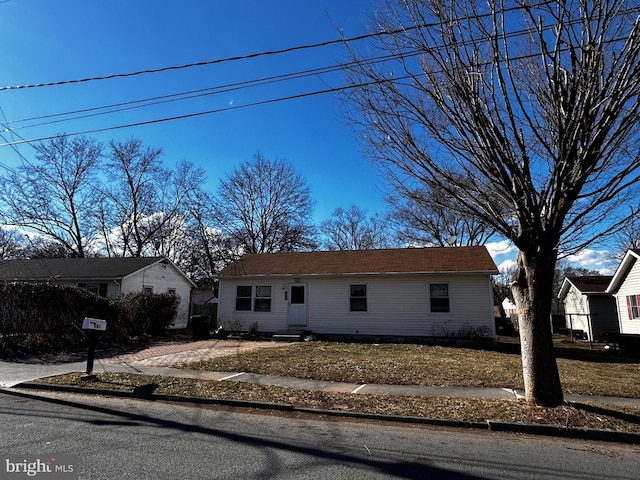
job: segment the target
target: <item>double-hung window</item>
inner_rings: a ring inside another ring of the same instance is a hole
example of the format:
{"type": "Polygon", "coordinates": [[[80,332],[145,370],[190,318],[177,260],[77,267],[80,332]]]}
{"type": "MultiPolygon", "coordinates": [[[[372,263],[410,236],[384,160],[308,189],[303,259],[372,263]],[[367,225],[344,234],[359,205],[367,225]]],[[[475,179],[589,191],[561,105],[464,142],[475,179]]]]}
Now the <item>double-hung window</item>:
{"type": "Polygon", "coordinates": [[[271,312],[271,286],[269,285],[263,286],[259,285],[255,287],[254,307],[254,311],[259,312],[271,312]]]}
{"type": "Polygon", "coordinates": [[[252,301],[252,286],[248,285],[241,286],[236,286],[236,306],[235,310],[240,311],[251,311],[252,301]]]}
{"type": "Polygon", "coordinates": [[[627,301],[628,313],[629,319],[640,319],[640,295],[631,295],[626,297],[627,301]]]}
{"type": "Polygon", "coordinates": [[[350,287],[350,311],[355,312],[367,312],[367,288],[366,284],[351,284],[350,287]]]}
{"type": "Polygon", "coordinates": [[[431,312],[437,313],[450,312],[450,308],[449,285],[446,283],[429,283],[430,305],[431,312]]]}
{"type": "Polygon", "coordinates": [[[238,285],[236,288],[236,298],[235,311],[271,312],[271,285],[238,285]]]}

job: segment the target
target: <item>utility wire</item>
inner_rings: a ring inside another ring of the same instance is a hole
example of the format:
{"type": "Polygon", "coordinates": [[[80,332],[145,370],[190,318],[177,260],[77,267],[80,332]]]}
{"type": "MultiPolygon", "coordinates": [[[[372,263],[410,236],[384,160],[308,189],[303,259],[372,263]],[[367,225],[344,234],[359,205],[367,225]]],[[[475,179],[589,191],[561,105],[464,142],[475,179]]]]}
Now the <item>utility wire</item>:
{"type": "MultiPolygon", "coordinates": [[[[259,106],[310,97],[330,93],[340,92],[352,89],[390,82],[396,83],[401,80],[414,79],[425,75],[422,71],[402,76],[351,85],[336,87],[293,95],[259,101],[246,104],[221,108],[193,113],[138,122],[88,130],[65,134],[67,136],[75,136],[135,127],[191,118],[212,114],[259,106]]],[[[8,142],[0,144],[0,147],[12,146],[34,142],[40,142],[53,139],[60,135],[53,135],[33,139],[8,142]]],[[[538,57],[541,52],[537,52],[510,58],[510,61],[516,61],[525,59],[538,57]]],[[[626,40],[624,36],[619,38],[609,40],[608,43],[613,43],[626,40]]],[[[485,64],[479,64],[476,66],[488,65],[492,62],[485,64]]],[[[566,48],[561,50],[566,52],[566,48]]]]}
{"type": "MultiPolygon", "coordinates": [[[[8,121],[1,122],[8,130],[12,131],[103,115],[161,104],[232,92],[249,88],[316,76],[342,71],[349,66],[354,66],[356,61],[341,65],[334,65],[284,74],[200,89],[117,103],[103,106],[93,107],[72,111],[8,121]],[[69,117],[60,119],[41,122],[27,125],[10,127],[11,125],[28,121],[43,120],[59,117],[69,117]],[[68,115],[77,115],[72,117],[68,115]]],[[[393,54],[384,56],[376,57],[357,62],[361,65],[368,65],[393,60],[399,58],[400,54],[393,54]]],[[[404,59],[420,54],[417,50],[410,52],[405,52],[401,54],[404,59]]]]}
{"type": "MultiPolygon", "coordinates": [[[[436,27],[440,22],[433,22],[427,24],[407,26],[393,30],[384,30],[372,33],[359,35],[354,37],[329,40],[312,44],[300,45],[277,50],[267,51],[192,63],[143,70],[77,79],[22,85],[0,87],[0,91],[46,87],[88,82],[143,75],[210,65],[255,58],[311,49],[338,44],[343,44],[376,37],[400,34],[418,29],[436,27]]],[[[488,13],[464,18],[453,19],[450,21],[466,21],[473,19],[489,18],[494,14],[488,13]]],[[[500,13],[506,13],[517,10],[522,10],[523,6],[516,6],[502,9],[500,13]]],[[[553,2],[548,0],[532,5],[528,5],[527,9],[536,8],[553,2]]]]}
{"type": "Polygon", "coordinates": [[[95,81],[126,77],[177,70],[201,66],[212,65],[227,62],[243,60],[292,52],[365,39],[381,35],[387,35],[395,33],[400,33],[401,29],[396,32],[381,32],[370,34],[364,34],[359,36],[346,39],[342,39],[330,40],[313,44],[290,47],[284,49],[262,52],[239,56],[230,57],[175,66],[170,66],[153,69],[149,69],[126,73],[122,73],[78,79],[44,83],[0,87],[0,91],[45,87],[88,82],[95,81]]]}
{"type": "MultiPolygon", "coordinates": [[[[139,108],[165,103],[191,99],[221,93],[225,93],[239,89],[302,78],[309,76],[330,73],[357,63],[352,62],[337,66],[328,66],[275,76],[212,87],[135,100],[59,113],[9,121],[5,118],[4,125],[8,126],[15,123],[74,115],[80,113],[95,112],[101,110],[111,110],[104,112],[78,116],[66,119],[43,122],[25,126],[15,127],[11,130],[21,129],[74,120],[139,108]]],[[[358,63],[363,64],[377,63],[395,59],[402,57],[406,58],[419,54],[415,49],[413,52],[406,52],[371,58],[358,63]]],[[[530,33],[528,28],[518,30],[506,33],[502,38],[511,39],[530,33]]],[[[402,29],[403,32],[422,27],[416,25],[402,29]]],[[[640,8],[636,7],[624,11],[623,13],[637,12],[640,8]]],[[[468,39],[463,45],[472,43],[474,39],[468,39]]],[[[432,48],[446,48],[445,44],[432,48]]],[[[352,37],[357,39],[366,36],[352,37]]],[[[346,39],[347,43],[351,39],[346,39]]]]}
{"type": "MultiPolygon", "coordinates": [[[[254,102],[243,105],[233,106],[188,114],[132,123],[101,128],[68,134],[66,135],[78,135],[90,133],[94,133],[163,122],[194,117],[244,108],[263,105],[313,96],[327,93],[343,91],[349,89],[356,88],[381,82],[371,82],[366,84],[354,85],[342,87],[330,88],[317,91],[254,102]]],[[[228,85],[180,93],[157,97],[150,99],[127,102],[116,104],[113,106],[132,104],[143,102],[156,99],[163,99],[183,95],[194,92],[203,92],[211,90],[218,90],[214,92],[198,95],[194,95],[185,99],[227,91],[239,88],[245,88],[284,80],[295,79],[297,75],[301,78],[305,76],[319,74],[326,72],[330,72],[345,67],[345,65],[340,66],[332,66],[292,73],[255,80],[251,80],[228,85]],[[229,90],[220,90],[229,87],[229,90]]],[[[377,63],[398,58],[409,56],[417,55],[421,52],[415,51],[408,51],[385,56],[368,59],[363,62],[358,62],[360,65],[377,63]]],[[[21,141],[14,141],[8,142],[5,137],[5,143],[0,145],[0,147],[17,145],[25,143],[47,140],[57,137],[55,135],[30,140],[26,140],[21,137],[21,141]]],[[[529,31],[525,29],[520,31],[510,32],[505,36],[510,38],[521,35],[529,31]]],[[[536,53],[511,58],[510,61],[540,56],[536,53]]],[[[392,80],[395,81],[410,78],[415,78],[420,73],[399,77],[392,80]]],[[[57,114],[41,117],[32,117],[32,119],[47,118],[54,116],[65,115],[76,112],[68,112],[67,114],[57,114]]],[[[81,112],[107,108],[108,107],[95,107],[90,109],[78,110],[77,112],[81,112]]],[[[620,41],[624,41],[626,38],[609,39],[608,43],[620,41]]],[[[139,107],[131,107],[102,113],[114,113],[118,111],[139,107]]],[[[55,122],[48,122],[19,128],[25,128],[37,126],[48,123],[57,123],[55,122]]],[[[155,102],[144,106],[148,106],[159,103],[166,103],[164,102],[155,102]]],[[[60,121],[72,120],[85,117],[77,117],[60,121]]],[[[632,11],[638,11],[638,7],[629,10],[632,11]]],[[[15,130],[7,128],[6,132],[15,130]]],[[[419,26],[414,26],[410,28],[419,28],[419,26]]],[[[4,125],[8,125],[7,121],[4,125]]]]}
{"type": "MultiPolygon", "coordinates": [[[[293,95],[249,103],[241,105],[233,106],[175,116],[156,119],[132,123],[77,132],[64,134],[67,136],[75,136],[115,130],[148,125],[170,121],[192,118],[217,113],[253,107],[286,101],[310,97],[330,93],[334,93],[354,88],[357,86],[342,86],[293,95]]],[[[50,136],[27,140],[16,141],[0,144],[0,147],[11,146],[34,142],[40,142],[55,139],[60,135],[50,136]]],[[[357,87],[365,86],[369,84],[358,84],[357,87]]],[[[371,82],[371,84],[380,82],[371,82]]]]}

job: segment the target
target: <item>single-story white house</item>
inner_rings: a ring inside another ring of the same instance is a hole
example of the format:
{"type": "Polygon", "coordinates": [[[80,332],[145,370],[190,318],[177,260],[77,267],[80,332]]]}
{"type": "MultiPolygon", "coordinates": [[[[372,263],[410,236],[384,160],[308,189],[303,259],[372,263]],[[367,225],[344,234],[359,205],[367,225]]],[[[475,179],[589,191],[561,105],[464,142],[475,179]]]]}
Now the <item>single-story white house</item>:
{"type": "Polygon", "coordinates": [[[116,257],[112,258],[64,258],[42,259],[21,259],[0,261],[0,282],[47,282],[84,288],[104,297],[112,297],[132,292],[173,293],[181,299],[176,316],[171,324],[171,328],[185,328],[188,322],[191,290],[196,286],[174,263],[163,257],[116,257]]]}
{"type": "Polygon", "coordinates": [[[564,307],[566,326],[574,332],[579,331],[584,332],[584,339],[592,341],[597,340],[604,340],[604,334],[615,334],[619,333],[618,317],[615,298],[610,294],[605,292],[613,276],[568,276],[564,280],[557,297],[564,302],[564,307]]]}
{"type": "Polygon", "coordinates": [[[640,261],[640,249],[629,249],[625,254],[620,264],[616,270],[606,292],[612,294],[616,299],[619,322],[622,349],[633,350],[633,353],[640,353],[640,261]]]}
{"type": "Polygon", "coordinates": [[[485,246],[462,247],[299,252],[267,254],[248,254],[219,272],[219,290],[218,323],[229,329],[241,325],[245,331],[255,322],[260,332],[269,333],[285,330],[307,330],[319,335],[362,337],[472,337],[495,338],[494,307],[491,276],[499,272],[485,246]]]}

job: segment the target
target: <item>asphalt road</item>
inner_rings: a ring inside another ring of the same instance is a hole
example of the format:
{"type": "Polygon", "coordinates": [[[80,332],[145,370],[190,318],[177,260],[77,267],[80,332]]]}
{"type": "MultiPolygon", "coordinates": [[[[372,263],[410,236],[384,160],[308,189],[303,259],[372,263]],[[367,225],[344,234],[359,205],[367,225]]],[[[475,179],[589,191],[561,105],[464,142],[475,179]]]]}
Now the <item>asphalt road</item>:
{"type": "MultiPolygon", "coordinates": [[[[594,479],[613,478],[623,480],[640,478],[640,446],[636,446],[459,430],[448,430],[370,422],[358,422],[317,417],[286,417],[266,412],[258,413],[126,399],[50,393],[29,393],[12,390],[0,390],[0,455],[69,454],[79,455],[79,479],[230,479],[389,479],[393,478],[416,479],[594,479]]],[[[4,473],[0,457],[0,479],[4,473]]]]}

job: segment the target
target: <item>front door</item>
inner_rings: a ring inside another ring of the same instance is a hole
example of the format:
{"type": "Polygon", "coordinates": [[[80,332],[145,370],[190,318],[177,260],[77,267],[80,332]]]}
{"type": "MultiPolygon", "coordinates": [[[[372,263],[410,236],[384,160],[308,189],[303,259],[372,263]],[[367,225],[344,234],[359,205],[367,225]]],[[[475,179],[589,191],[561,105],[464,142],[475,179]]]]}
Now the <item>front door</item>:
{"type": "Polygon", "coordinates": [[[289,302],[288,323],[289,327],[298,327],[307,325],[306,289],[306,284],[289,284],[289,302]]]}

